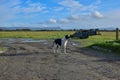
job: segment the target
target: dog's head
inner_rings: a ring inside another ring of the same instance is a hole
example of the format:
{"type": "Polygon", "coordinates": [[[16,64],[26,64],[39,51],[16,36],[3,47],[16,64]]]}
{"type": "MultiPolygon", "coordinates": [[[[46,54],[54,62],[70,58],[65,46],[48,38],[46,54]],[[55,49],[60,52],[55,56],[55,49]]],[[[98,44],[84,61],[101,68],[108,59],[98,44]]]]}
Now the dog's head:
{"type": "Polygon", "coordinates": [[[71,37],[67,35],[66,36],[65,34],[65,38],[68,39],[71,37]]]}

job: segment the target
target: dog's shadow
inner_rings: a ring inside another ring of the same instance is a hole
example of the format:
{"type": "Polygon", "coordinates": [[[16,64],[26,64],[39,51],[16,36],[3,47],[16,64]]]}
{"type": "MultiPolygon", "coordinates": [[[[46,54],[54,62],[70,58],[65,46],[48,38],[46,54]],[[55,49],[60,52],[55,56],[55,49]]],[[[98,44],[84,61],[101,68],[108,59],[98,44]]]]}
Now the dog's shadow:
{"type": "Polygon", "coordinates": [[[93,62],[108,62],[109,63],[120,62],[120,58],[115,58],[117,59],[113,58],[115,59],[103,59],[93,60],[93,62]]]}

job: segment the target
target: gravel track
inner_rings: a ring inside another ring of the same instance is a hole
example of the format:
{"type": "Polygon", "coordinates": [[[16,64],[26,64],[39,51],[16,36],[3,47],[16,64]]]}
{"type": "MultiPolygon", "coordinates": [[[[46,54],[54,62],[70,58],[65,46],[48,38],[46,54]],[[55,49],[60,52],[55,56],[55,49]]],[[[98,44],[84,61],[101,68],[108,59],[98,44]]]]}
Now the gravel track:
{"type": "Polygon", "coordinates": [[[7,50],[4,54],[1,54],[0,59],[0,80],[120,80],[120,58],[112,57],[104,55],[99,52],[92,50],[84,48],[79,48],[76,46],[72,46],[68,45],[67,54],[62,53],[58,53],[54,54],[51,47],[52,43],[51,41],[46,42],[48,43],[41,42],[23,43],[16,43],[0,44],[8,49],[7,50]]]}

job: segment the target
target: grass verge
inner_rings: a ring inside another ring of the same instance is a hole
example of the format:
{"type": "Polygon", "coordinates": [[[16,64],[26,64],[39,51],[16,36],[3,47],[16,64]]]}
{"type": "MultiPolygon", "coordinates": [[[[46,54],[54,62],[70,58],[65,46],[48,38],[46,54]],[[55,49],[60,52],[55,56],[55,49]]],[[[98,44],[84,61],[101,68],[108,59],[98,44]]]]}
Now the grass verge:
{"type": "Polygon", "coordinates": [[[111,42],[106,42],[96,43],[92,45],[88,46],[91,48],[92,48],[96,49],[105,53],[109,53],[107,52],[111,53],[111,52],[115,54],[120,55],[120,43],[119,43],[115,41],[109,41],[111,42]]]}
{"type": "Polygon", "coordinates": [[[2,54],[5,50],[6,49],[0,46],[0,54],[2,54]]]}

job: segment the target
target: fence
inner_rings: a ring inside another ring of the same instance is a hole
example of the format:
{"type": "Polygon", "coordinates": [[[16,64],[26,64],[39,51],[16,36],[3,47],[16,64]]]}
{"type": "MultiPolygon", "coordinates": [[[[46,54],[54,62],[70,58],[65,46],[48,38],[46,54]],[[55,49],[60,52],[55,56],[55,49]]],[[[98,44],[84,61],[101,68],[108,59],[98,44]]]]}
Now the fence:
{"type": "Polygon", "coordinates": [[[119,28],[116,28],[116,40],[119,40],[119,28]]]}

